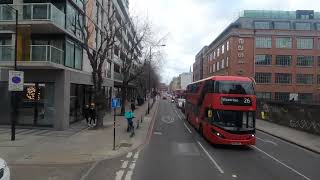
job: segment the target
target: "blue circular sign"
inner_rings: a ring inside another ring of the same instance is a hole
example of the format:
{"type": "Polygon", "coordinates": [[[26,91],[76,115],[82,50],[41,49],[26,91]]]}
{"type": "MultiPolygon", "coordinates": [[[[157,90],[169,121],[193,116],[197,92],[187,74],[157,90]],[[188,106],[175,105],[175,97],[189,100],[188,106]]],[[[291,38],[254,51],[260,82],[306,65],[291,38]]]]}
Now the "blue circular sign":
{"type": "Polygon", "coordinates": [[[21,82],[21,78],[17,76],[13,76],[15,77],[12,77],[12,82],[17,84],[21,82]]]}

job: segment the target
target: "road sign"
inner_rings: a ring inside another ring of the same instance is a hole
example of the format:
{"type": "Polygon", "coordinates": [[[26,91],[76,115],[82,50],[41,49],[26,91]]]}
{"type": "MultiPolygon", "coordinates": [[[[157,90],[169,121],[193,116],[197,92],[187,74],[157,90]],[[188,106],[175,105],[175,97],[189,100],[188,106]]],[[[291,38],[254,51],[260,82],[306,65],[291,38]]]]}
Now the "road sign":
{"type": "Polygon", "coordinates": [[[9,73],[9,77],[8,81],[9,83],[8,90],[11,91],[23,91],[24,79],[24,72],[22,71],[16,71],[10,70],[9,73]]]}
{"type": "Polygon", "coordinates": [[[112,108],[119,108],[120,106],[120,99],[118,98],[112,98],[112,100],[111,105],[112,103],[112,108]]]}

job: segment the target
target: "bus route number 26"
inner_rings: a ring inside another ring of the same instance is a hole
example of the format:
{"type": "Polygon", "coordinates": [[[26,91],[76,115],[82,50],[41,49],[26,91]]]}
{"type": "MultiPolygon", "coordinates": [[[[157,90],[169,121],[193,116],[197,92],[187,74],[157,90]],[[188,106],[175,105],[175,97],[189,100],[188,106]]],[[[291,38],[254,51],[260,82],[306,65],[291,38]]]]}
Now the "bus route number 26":
{"type": "Polygon", "coordinates": [[[251,104],[251,99],[249,98],[244,98],[244,104],[251,104]]]}

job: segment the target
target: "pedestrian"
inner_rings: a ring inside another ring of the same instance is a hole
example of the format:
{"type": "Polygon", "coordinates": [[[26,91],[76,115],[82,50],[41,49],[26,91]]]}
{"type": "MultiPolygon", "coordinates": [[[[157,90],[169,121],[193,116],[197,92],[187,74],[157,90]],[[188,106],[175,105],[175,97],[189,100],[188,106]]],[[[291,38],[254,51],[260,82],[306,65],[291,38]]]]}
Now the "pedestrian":
{"type": "Polygon", "coordinates": [[[133,137],[135,135],[133,123],[133,119],[135,118],[134,114],[135,113],[131,111],[127,111],[126,113],[125,111],[125,117],[128,123],[127,132],[131,132],[130,138],[131,137],[133,137]]]}
{"type": "Polygon", "coordinates": [[[86,120],[86,123],[89,124],[89,109],[90,109],[88,104],[86,104],[83,110],[83,114],[86,120]]]}
{"type": "Polygon", "coordinates": [[[135,101],[136,100],[132,99],[131,104],[131,108],[132,112],[134,112],[136,107],[135,106],[135,101]]]}
{"type": "Polygon", "coordinates": [[[93,103],[92,102],[89,110],[90,120],[89,124],[90,123],[91,125],[95,124],[96,117],[96,113],[95,104],[93,103]]]}

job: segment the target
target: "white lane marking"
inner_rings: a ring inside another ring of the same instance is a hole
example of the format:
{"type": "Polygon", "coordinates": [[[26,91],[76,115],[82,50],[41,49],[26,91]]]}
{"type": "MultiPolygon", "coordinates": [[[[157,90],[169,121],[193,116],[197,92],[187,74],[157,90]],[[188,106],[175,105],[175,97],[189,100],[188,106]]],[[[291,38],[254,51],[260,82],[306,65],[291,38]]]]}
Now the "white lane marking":
{"type": "Polygon", "coordinates": [[[287,165],[271,155],[267,153],[259,148],[255,146],[251,146],[254,148],[266,155],[275,161],[291,170],[292,171],[304,178],[304,179],[311,180],[311,179],[307,177],[293,168],[287,165]]]}
{"type": "Polygon", "coordinates": [[[136,163],[131,163],[130,167],[128,167],[132,170],[134,170],[136,163]]]}
{"type": "Polygon", "coordinates": [[[182,119],[176,110],[174,110],[180,120],[182,120],[182,119]]]}
{"type": "Polygon", "coordinates": [[[233,178],[237,178],[237,175],[232,175],[233,178]]]}
{"type": "Polygon", "coordinates": [[[299,146],[294,144],[290,142],[288,142],[278,137],[270,135],[270,134],[264,132],[259,130],[259,133],[263,134],[270,137],[271,138],[282,142],[289,145],[290,146],[301,149],[302,150],[306,152],[311,153],[318,155],[319,154],[315,154],[317,153],[311,151],[299,146]]]}
{"type": "Polygon", "coordinates": [[[131,179],[133,172],[134,171],[129,170],[131,171],[128,171],[125,177],[125,180],[131,180],[131,179]]]}
{"type": "Polygon", "coordinates": [[[134,159],[138,159],[140,151],[137,151],[134,156],[134,159]]]}
{"type": "Polygon", "coordinates": [[[274,144],[272,145],[278,146],[278,144],[270,140],[266,140],[258,137],[256,135],[256,138],[264,142],[274,144]]]}
{"type": "Polygon", "coordinates": [[[127,158],[131,158],[131,157],[133,153],[132,152],[128,152],[127,156],[125,157],[127,158]]]}
{"type": "Polygon", "coordinates": [[[191,135],[192,132],[188,126],[184,123],[184,125],[191,135]]]}
{"type": "Polygon", "coordinates": [[[162,135],[162,133],[157,131],[152,134],[158,135],[162,135]]]}
{"type": "Polygon", "coordinates": [[[116,172],[116,175],[115,180],[121,180],[123,175],[124,175],[124,170],[120,170],[116,172]]]}
{"type": "Polygon", "coordinates": [[[80,180],[86,180],[89,175],[94,168],[101,162],[99,161],[97,161],[93,164],[92,165],[88,170],[81,178],[80,180]]]}
{"type": "Polygon", "coordinates": [[[126,169],[129,162],[128,161],[124,161],[122,164],[121,168],[125,169],[125,167],[126,169]]]}
{"type": "Polygon", "coordinates": [[[224,173],[224,172],[220,166],[218,164],[208,152],[202,145],[198,140],[197,142],[202,149],[209,158],[214,164],[219,171],[220,173],[224,173]]]}

